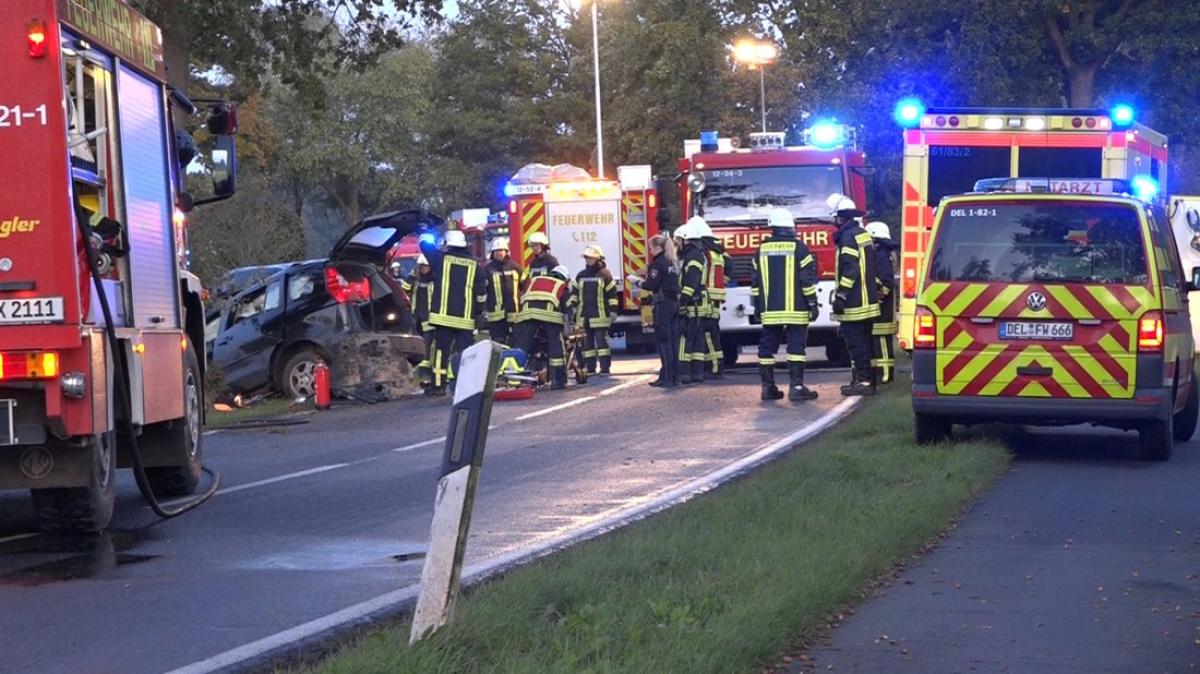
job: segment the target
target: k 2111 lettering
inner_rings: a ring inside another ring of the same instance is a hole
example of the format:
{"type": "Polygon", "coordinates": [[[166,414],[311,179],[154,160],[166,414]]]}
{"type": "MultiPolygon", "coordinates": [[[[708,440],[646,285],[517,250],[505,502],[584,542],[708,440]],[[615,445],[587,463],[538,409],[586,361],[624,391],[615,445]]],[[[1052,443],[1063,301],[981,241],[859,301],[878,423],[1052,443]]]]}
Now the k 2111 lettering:
{"type": "Polygon", "coordinates": [[[8,128],[21,127],[27,124],[45,126],[47,125],[47,106],[43,104],[31,109],[25,109],[19,105],[14,106],[0,105],[0,128],[8,128]]]}

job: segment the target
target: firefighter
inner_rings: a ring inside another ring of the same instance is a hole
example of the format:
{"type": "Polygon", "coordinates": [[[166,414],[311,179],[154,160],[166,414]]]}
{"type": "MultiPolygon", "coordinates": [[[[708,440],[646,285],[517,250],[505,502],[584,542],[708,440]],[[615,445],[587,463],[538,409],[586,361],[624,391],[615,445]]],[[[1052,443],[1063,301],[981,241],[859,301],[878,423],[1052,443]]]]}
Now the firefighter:
{"type": "Polygon", "coordinates": [[[704,318],[705,344],[708,362],[705,375],[720,380],[724,375],[723,350],[720,334],[720,315],[726,297],[725,276],[725,268],[728,256],[706,221],[701,228],[701,236],[707,261],[706,275],[709,300],[706,317],[704,318]]]}
{"type": "Polygon", "coordinates": [[[487,276],[487,293],[486,318],[488,325],[488,332],[491,339],[504,344],[510,344],[520,306],[519,293],[521,270],[511,258],[508,238],[498,237],[491,244],[489,250],[490,258],[485,268],[487,276]]]}
{"type": "Polygon", "coordinates": [[[555,268],[561,265],[551,252],[548,237],[543,232],[534,232],[527,237],[526,242],[533,254],[533,258],[523,272],[521,284],[527,288],[530,278],[541,275],[547,275],[555,268]]]}
{"type": "Polygon", "coordinates": [[[608,340],[608,332],[618,305],[618,294],[616,282],[611,272],[607,267],[602,249],[597,245],[588,245],[584,251],[585,268],[578,274],[572,287],[569,302],[579,325],[584,328],[584,363],[589,374],[595,374],[598,360],[600,375],[610,375],[611,363],[611,350],[608,340]]]}
{"type": "Polygon", "coordinates": [[[515,346],[528,354],[532,353],[539,336],[545,340],[552,391],[566,388],[566,369],[564,335],[566,314],[570,311],[567,305],[569,287],[568,270],[560,265],[545,274],[533,276],[521,299],[521,307],[517,320],[515,346]]]}
{"type": "Polygon", "coordinates": [[[890,230],[886,223],[877,221],[869,223],[866,227],[867,232],[871,234],[875,250],[877,284],[881,315],[872,322],[872,365],[876,384],[890,384],[894,376],[895,361],[895,351],[894,338],[898,331],[895,302],[896,279],[893,256],[899,245],[890,238],[890,230]]]}
{"type": "Polygon", "coordinates": [[[704,319],[708,313],[707,282],[707,261],[702,242],[702,227],[707,225],[701,216],[694,216],[675,233],[683,242],[681,261],[681,285],[679,315],[682,321],[679,340],[680,384],[700,383],[704,382],[707,357],[704,319]]]}
{"type": "Polygon", "coordinates": [[[876,281],[875,251],[871,235],[864,230],[857,219],[865,215],[849,197],[836,195],[829,200],[838,229],[836,236],[837,246],[837,284],[833,301],[833,318],[840,322],[840,331],[852,360],[853,374],[851,383],[840,388],[844,396],[874,395],[875,391],[873,372],[871,366],[871,331],[874,319],[880,315],[876,281]]]}
{"type": "Polygon", "coordinates": [[[434,328],[429,324],[430,310],[434,277],[427,259],[424,254],[419,254],[416,267],[401,283],[401,287],[409,297],[416,326],[421,331],[425,345],[425,357],[417,366],[418,377],[427,395],[433,395],[431,362],[434,328]]]}
{"type": "Polygon", "coordinates": [[[772,208],[767,216],[771,235],[761,243],[752,264],[753,285],[751,291],[756,313],[761,317],[762,329],[758,352],[758,360],[762,385],[761,400],[778,400],[784,396],[774,382],[775,356],[786,332],[787,359],[790,382],[788,397],[793,402],[817,399],[818,394],[804,385],[806,357],[807,326],[818,314],[816,262],[807,245],[796,237],[795,225],[791,212],[783,208],[772,208]]]}
{"type": "Polygon", "coordinates": [[[455,374],[451,362],[452,357],[469,347],[474,342],[474,332],[482,320],[486,294],[486,282],[479,264],[469,253],[465,236],[461,230],[450,230],[445,233],[445,250],[437,250],[429,243],[423,242],[422,247],[433,271],[433,281],[428,322],[434,328],[434,343],[431,357],[432,383],[431,395],[445,395],[447,383],[453,380],[455,374]]]}
{"type": "Polygon", "coordinates": [[[679,384],[678,320],[680,284],[678,262],[674,243],[669,235],[661,233],[651,238],[649,244],[652,260],[641,287],[652,294],[653,326],[660,363],[659,376],[649,384],[656,387],[673,388],[679,384]]]}

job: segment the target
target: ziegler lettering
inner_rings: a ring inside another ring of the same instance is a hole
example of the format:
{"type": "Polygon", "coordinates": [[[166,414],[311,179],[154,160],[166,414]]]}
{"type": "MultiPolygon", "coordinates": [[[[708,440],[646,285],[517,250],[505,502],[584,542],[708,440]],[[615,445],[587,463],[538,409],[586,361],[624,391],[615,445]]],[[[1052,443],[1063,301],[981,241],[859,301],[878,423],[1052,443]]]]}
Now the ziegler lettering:
{"type": "Polygon", "coordinates": [[[27,233],[32,233],[41,224],[40,220],[21,219],[15,217],[11,219],[0,221],[0,239],[9,238],[12,234],[27,233]]]}

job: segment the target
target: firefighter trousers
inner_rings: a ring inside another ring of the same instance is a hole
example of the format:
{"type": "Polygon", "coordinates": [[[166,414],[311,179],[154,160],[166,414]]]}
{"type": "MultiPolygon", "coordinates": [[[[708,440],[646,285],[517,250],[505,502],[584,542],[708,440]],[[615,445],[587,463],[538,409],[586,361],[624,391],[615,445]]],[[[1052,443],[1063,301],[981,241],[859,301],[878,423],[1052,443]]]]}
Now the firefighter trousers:
{"type": "Polygon", "coordinates": [[[678,341],[679,347],[680,379],[685,383],[690,382],[699,383],[703,381],[705,369],[707,364],[706,337],[704,318],[695,316],[685,316],[680,318],[681,324],[680,333],[678,341]]]}
{"type": "Polygon", "coordinates": [[[429,385],[432,381],[432,369],[431,365],[433,354],[433,348],[435,331],[434,328],[428,326],[423,329],[422,334],[425,348],[424,357],[417,365],[417,371],[418,381],[423,385],[429,385]]]}
{"type": "Polygon", "coordinates": [[[758,348],[758,361],[760,365],[774,366],[776,354],[783,340],[786,331],[787,360],[790,367],[796,364],[806,364],[807,325],[796,325],[763,325],[758,348]]]}
{"type": "Polygon", "coordinates": [[[583,360],[588,373],[595,373],[598,359],[601,373],[605,374],[609,373],[611,365],[611,349],[609,344],[608,327],[595,327],[587,326],[584,332],[584,341],[583,360]]]}
{"type": "Polygon", "coordinates": [[[527,320],[517,324],[515,332],[514,346],[526,352],[529,356],[533,356],[538,345],[539,337],[545,342],[546,360],[548,364],[550,380],[555,387],[566,386],[566,369],[564,335],[564,328],[561,324],[537,320],[527,320]]]}
{"type": "Polygon", "coordinates": [[[679,354],[678,301],[662,299],[655,302],[653,306],[653,324],[657,350],[660,361],[660,368],[658,378],[660,382],[673,385],[679,382],[679,354]]]}
{"type": "Polygon", "coordinates": [[[502,320],[488,323],[488,328],[489,336],[492,341],[508,346],[512,345],[510,341],[512,339],[514,331],[513,326],[506,320],[502,320]]]}
{"type": "Polygon", "coordinates": [[[460,354],[474,343],[473,330],[468,330],[436,326],[434,330],[434,343],[431,358],[432,384],[435,389],[443,389],[454,377],[452,359],[455,355],[460,354]]]}
{"type": "Polygon", "coordinates": [[[714,306],[714,316],[702,319],[703,323],[705,344],[705,350],[707,361],[706,366],[706,372],[715,376],[723,375],[723,350],[720,335],[720,327],[719,308],[714,306]]]}
{"type": "Polygon", "coordinates": [[[872,346],[872,355],[871,364],[880,383],[885,384],[890,383],[894,377],[895,359],[895,348],[894,335],[888,334],[873,334],[871,338],[872,346]]]}
{"type": "Polygon", "coordinates": [[[872,354],[871,340],[872,320],[861,320],[859,321],[842,321],[840,325],[840,332],[845,343],[852,362],[854,381],[869,383],[873,381],[871,360],[872,354]]]}

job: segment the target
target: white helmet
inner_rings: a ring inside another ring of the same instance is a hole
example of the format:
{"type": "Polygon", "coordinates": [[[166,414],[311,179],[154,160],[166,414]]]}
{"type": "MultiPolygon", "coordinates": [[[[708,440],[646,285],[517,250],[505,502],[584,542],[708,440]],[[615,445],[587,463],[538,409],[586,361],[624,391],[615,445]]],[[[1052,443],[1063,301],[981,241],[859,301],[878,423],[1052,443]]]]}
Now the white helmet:
{"type": "Polygon", "coordinates": [[[446,247],[463,248],[467,245],[465,234],[460,230],[448,230],[445,234],[445,243],[446,247]]]}
{"type": "Polygon", "coordinates": [[[698,240],[705,236],[706,229],[711,237],[711,230],[703,217],[697,215],[690,218],[685,225],[676,232],[676,236],[685,240],[698,240]]]}
{"type": "Polygon", "coordinates": [[[860,217],[865,214],[857,206],[854,200],[842,194],[831,208],[832,210],[832,215],[844,217],[860,217]]]}
{"type": "Polygon", "coordinates": [[[890,230],[887,224],[881,221],[873,221],[866,225],[866,230],[873,238],[880,239],[890,239],[890,230]]]}
{"type": "Polygon", "coordinates": [[[509,239],[505,237],[498,237],[492,241],[489,248],[489,252],[494,252],[502,250],[505,251],[509,251],[510,249],[509,239]]]}
{"type": "Polygon", "coordinates": [[[837,211],[839,202],[844,198],[844,195],[840,193],[832,193],[826,200],[826,204],[830,212],[832,213],[837,211]]]}
{"type": "Polygon", "coordinates": [[[699,238],[715,238],[715,234],[704,218],[700,216],[693,216],[695,221],[693,225],[699,234],[699,238]]]}
{"type": "Polygon", "coordinates": [[[417,265],[422,265],[429,266],[429,263],[425,255],[420,253],[416,259],[417,265]]]}
{"type": "Polygon", "coordinates": [[[531,234],[527,237],[527,243],[531,245],[536,244],[540,244],[544,246],[549,246],[549,240],[545,233],[539,231],[531,234]]]}
{"type": "Polygon", "coordinates": [[[569,269],[564,265],[559,265],[554,268],[551,271],[552,274],[558,275],[565,279],[569,279],[569,269]]]}
{"type": "Polygon", "coordinates": [[[604,255],[600,246],[594,244],[592,245],[588,245],[584,250],[582,256],[586,258],[604,259],[604,255]]]}
{"type": "Polygon", "coordinates": [[[795,223],[792,214],[788,209],[777,207],[770,209],[768,216],[768,226],[773,229],[782,229],[795,230],[795,223]]]}

